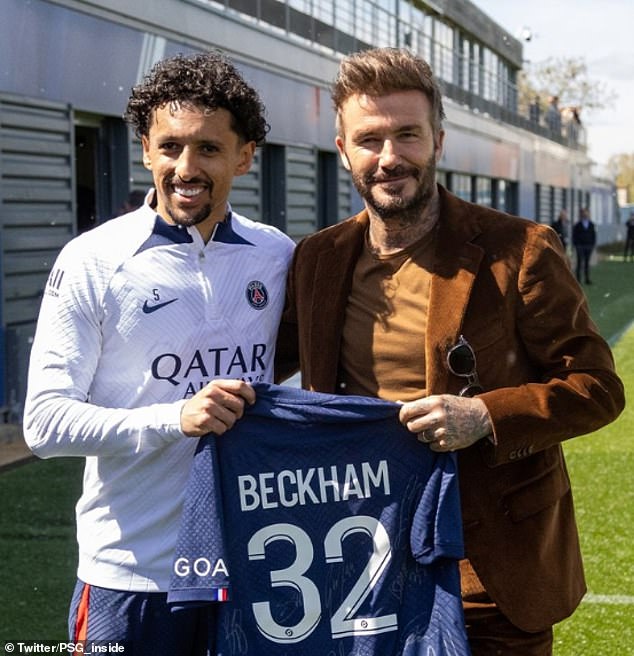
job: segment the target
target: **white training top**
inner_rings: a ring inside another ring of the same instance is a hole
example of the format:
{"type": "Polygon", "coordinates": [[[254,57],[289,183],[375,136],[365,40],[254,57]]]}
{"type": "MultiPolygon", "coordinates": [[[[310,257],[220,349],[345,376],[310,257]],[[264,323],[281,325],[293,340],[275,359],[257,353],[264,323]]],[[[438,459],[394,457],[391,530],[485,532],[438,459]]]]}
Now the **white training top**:
{"type": "Polygon", "coordinates": [[[147,205],[81,235],[63,247],[46,285],[31,356],[24,422],[25,440],[38,457],[86,456],[83,493],[76,507],[79,551],[78,577],[86,583],[112,589],[136,591],[167,591],[184,491],[197,440],[185,437],[180,428],[180,414],[183,403],[214,378],[238,378],[251,382],[272,382],[275,340],[284,300],[285,281],[294,242],[274,227],[251,221],[230,211],[206,246],[197,229],[167,224],[147,205]]]}

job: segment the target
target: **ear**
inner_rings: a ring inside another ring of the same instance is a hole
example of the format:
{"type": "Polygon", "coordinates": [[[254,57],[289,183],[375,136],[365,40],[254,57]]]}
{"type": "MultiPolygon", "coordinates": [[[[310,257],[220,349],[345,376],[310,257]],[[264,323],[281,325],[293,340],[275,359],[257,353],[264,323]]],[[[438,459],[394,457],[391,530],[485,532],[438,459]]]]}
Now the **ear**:
{"type": "Polygon", "coordinates": [[[141,139],[143,151],[143,155],[142,159],[144,167],[149,170],[151,170],[151,160],[149,150],[149,139],[146,135],[142,135],[141,139]]]}
{"type": "Polygon", "coordinates": [[[256,145],[255,141],[250,141],[240,146],[238,162],[235,168],[234,175],[239,176],[246,174],[250,170],[256,150],[256,145]]]}
{"type": "Polygon", "coordinates": [[[338,136],[335,139],[335,143],[338,150],[341,161],[343,165],[346,170],[350,171],[351,169],[350,163],[347,155],[345,152],[345,145],[342,137],[338,136]]]}
{"type": "Polygon", "coordinates": [[[443,152],[444,145],[445,131],[441,129],[438,133],[435,139],[434,151],[436,165],[439,162],[442,156],[443,152]]]}

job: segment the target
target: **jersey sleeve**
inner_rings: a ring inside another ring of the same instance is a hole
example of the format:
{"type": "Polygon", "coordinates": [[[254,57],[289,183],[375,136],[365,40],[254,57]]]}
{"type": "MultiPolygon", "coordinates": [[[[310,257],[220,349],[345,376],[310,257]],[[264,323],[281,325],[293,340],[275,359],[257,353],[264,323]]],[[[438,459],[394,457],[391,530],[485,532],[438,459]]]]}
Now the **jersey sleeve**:
{"type": "MultiPolygon", "coordinates": [[[[152,405],[133,409],[101,407],[90,403],[90,388],[99,359],[101,347],[102,297],[106,290],[109,271],[107,264],[95,257],[87,258],[80,238],[66,246],[56,261],[46,285],[30,359],[24,418],[25,441],[38,457],[67,456],[120,455],[157,447],[183,436],[180,427],[181,402],[152,405]]],[[[130,362],[121,362],[122,367],[130,366],[130,362]]]]}
{"type": "Polygon", "coordinates": [[[431,468],[429,478],[425,486],[413,518],[410,534],[410,542],[413,555],[419,563],[428,564],[439,558],[459,559],[464,557],[464,551],[461,527],[462,526],[456,455],[452,453],[438,453],[436,457],[436,464],[431,468]]]}
{"type": "Polygon", "coordinates": [[[194,458],[186,492],[181,524],[173,561],[173,567],[167,601],[176,608],[214,601],[226,601],[229,597],[229,574],[226,563],[222,493],[219,477],[216,436],[208,435],[201,440],[194,458]]]}

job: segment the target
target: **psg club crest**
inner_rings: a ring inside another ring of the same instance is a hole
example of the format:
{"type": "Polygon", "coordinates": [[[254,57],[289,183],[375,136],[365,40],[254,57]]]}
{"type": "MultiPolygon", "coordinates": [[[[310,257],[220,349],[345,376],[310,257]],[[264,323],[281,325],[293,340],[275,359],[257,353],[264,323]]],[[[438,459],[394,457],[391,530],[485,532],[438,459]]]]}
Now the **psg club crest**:
{"type": "Polygon", "coordinates": [[[268,304],[268,291],[262,282],[254,280],[247,285],[246,293],[247,301],[254,309],[261,310],[268,304]]]}

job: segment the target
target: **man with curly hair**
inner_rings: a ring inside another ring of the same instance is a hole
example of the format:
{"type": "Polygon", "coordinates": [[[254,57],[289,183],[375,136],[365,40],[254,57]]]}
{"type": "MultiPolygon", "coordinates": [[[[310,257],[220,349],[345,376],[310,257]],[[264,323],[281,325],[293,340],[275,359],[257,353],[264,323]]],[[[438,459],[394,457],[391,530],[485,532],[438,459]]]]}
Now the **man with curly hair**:
{"type": "Polygon", "coordinates": [[[256,147],[264,142],[268,127],[260,97],[225,57],[215,52],[162,60],[132,92],[125,116],[142,141],[144,165],[152,172],[154,184],[141,207],[77,237],[62,250],[47,282],[32,352],[24,424],[26,441],[39,457],[74,456],[86,458],[83,492],[77,506],[79,555],[78,580],[69,615],[69,634],[72,642],[116,641],[124,645],[126,656],[205,654],[208,649],[208,611],[194,608],[171,614],[166,600],[184,488],[198,436],[228,431],[255,397],[251,382],[272,380],[275,337],[282,309],[286,274],[294,243],[279,230],[237,215],[227,202],[234,177],[248,173],[256,147]]]}

